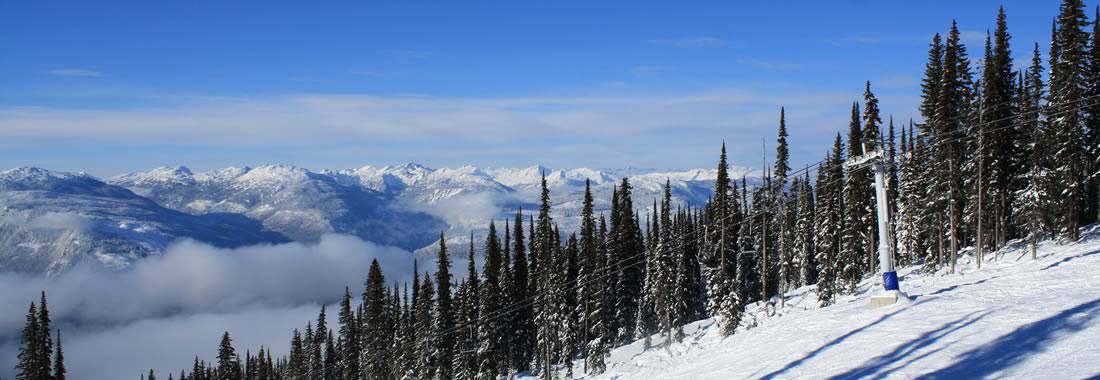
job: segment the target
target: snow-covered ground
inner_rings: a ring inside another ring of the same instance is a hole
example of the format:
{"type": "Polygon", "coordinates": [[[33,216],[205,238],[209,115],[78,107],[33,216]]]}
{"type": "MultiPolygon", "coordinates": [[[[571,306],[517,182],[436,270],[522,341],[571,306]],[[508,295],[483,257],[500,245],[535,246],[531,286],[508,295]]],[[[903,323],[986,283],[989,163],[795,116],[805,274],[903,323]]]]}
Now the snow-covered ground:
{"type": "MultiPolygon", "coordinates": [[[[812,288],[802,288],[788,293],[787,305],[769,314],[754,304],[736,334],[724,338],[708,319],[685,327],[687,338],[665,350],[659,337],[653,340],[654,347],[644,351],[641,341],[612,351],[607,372],[596,379],[870,378],[969,378],[1074,379],[1100,376],[1100,227],[1093,227],[1075,244],[1041,243],[1038,260],[1033,260],[1025,244],[1018,243],[998,252],[977,270],[973,256],[962,256],[957,273],[921,273],[917,266],[901,269],[901,287],[912,300],[882,308],[870,308],[867,297],[878,289],[881,282],[864,281],[857,295],[840,297],[834,305],[820,309],[812,288]]],[[[582,374],[581,362],[577,362],[575,373],[582,374]]]]}

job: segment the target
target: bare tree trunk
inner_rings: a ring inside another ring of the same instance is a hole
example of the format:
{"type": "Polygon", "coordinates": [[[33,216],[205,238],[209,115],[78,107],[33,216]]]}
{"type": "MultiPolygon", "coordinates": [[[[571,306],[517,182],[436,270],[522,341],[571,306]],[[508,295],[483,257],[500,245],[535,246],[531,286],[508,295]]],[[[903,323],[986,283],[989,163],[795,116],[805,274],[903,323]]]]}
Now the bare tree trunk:
{"type": "Polygon", "coordinates": [[[941,267],[944,263],[944,247],[943,249],[944,244],[943,233],[941,229],[937,226],[937,267],[941,267]]]}
{"type": "Polygon", "coordinates": [[[956,273],[958,242],[956,223],[956,219],[957,219],[954,205],[951,207],[950,224],[950,273],[956,273]]]}
{"type": "Polygon", "coordinates": [[[983,185],[982,187],[983,181],[982,175],[983,169],[983,163],[982,154],[979,153],[977,188],[978,197],[977,204],[977,226],[975,246],[977,250],[977,267],[980,271],[984,254],[983,225],[983,185]]]}

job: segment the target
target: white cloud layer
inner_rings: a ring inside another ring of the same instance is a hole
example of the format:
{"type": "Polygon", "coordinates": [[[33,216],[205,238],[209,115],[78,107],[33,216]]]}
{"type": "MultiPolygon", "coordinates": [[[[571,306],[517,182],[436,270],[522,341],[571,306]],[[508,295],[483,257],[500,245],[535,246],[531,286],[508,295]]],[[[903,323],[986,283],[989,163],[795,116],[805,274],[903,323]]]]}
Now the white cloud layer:
{"type": "Polygon", "coordinates": [[[195,353],[210,358],[222,331],[228,330],[240,340],[239,348],[273,344],[279,351],[285,346],[290,328],[303,326],[308,319],[316,316],[318,304],[336,302],[347,285],[358,296],[371,259],[379,259],[389,283],[411,280],[412,253],[397,248],[380,246],[346,235],[326,235],[315,245],[292,243],[223,250],[189,240],[170,246],[163,256],[148,258],[123,271],[108,271],[83,265],[52,279],[12,274],[0,274],[0,372],[0,378],[11,378],[16,340],[30,302],[37,301],[40,289],[47,292],[52,317],[63,330],[67,357],[75,378],[117,378],[136,377],[139,369],[153,367],[177,370],[188,364],[195,353]]]}

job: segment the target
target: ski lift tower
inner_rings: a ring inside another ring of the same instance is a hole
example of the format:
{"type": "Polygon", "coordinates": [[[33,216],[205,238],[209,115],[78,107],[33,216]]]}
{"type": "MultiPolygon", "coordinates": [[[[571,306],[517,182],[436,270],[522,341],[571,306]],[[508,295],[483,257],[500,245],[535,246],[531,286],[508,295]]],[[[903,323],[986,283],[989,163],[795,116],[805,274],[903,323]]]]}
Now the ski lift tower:
{"type": "Polygon", "coordinates": [[[900,293],[897,275],[894,267],[893,254],[893,247],[890,228],[885,181],[885,161],[881,148],[868,153],[866,145],[863,145],[863,155],[851,158],[843,164],[848,171],[869,166],[873,172],[876,195],[878,219],[878,247],[880,268],[883,278],[884,292],[872,295],[870,302],[872,307],[878,307],[890,305],[896,303],[900,293]]]}

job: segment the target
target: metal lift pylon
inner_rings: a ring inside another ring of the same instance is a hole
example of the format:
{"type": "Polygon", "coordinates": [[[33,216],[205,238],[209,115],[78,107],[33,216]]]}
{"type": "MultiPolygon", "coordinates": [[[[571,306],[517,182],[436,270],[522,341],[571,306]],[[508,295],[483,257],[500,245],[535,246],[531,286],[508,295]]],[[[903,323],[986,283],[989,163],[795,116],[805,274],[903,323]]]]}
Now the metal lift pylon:
{"type": "Polygon", "coordinates": [[[878,246],[880,270],[882,274],[884,290],[871,296],[870,303],[872,307],[879,307],[891,305],[897,302],[900,295],[898,279],[894,266],[892,233],[890,229],[889,216],[885,183],[885,161],[881,148],[868,153],[864,144],[863,148],[864,154],[849,159],[844,165],[848,170],[858,169],[869,166],[873,172],[876,197],[878,220],[878,246]]]}

